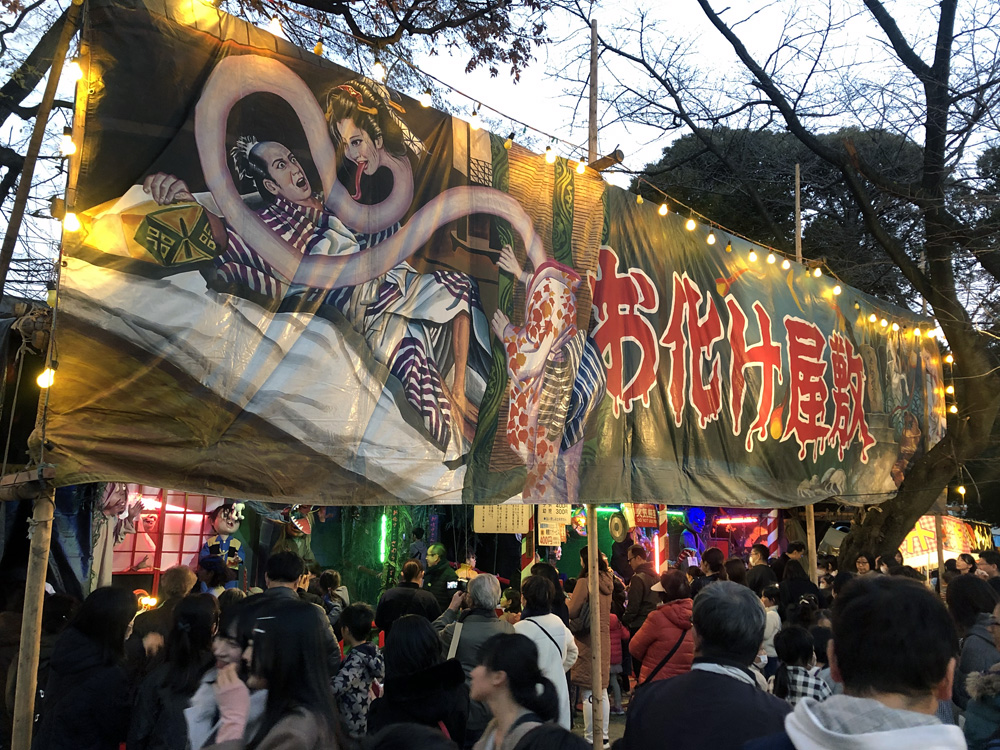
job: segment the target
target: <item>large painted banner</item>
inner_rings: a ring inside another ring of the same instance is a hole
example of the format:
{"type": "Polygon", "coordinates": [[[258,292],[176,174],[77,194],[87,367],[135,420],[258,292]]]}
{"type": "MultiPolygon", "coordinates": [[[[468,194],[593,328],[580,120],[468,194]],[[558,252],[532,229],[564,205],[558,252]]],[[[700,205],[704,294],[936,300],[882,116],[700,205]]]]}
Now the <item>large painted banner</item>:
{"type": "Polygon", "coordinates": [[[610,501],[781,507],[837,496],[850,503],[877,503],[896,488],[913,458],[941,437],[944,427],[942,370],[928,323],[837,284],[719,231],[666,215],[565,159],[547,160],[217,11],[208,2],[94,1],[88,4],[75,128],[80,153],[72,168],[69,199],[83,226],[65,237],[55,354],[59,367],[45,422],[46,455],[63,483],[116,479],[229,496],[315,504],[610,501]]]}

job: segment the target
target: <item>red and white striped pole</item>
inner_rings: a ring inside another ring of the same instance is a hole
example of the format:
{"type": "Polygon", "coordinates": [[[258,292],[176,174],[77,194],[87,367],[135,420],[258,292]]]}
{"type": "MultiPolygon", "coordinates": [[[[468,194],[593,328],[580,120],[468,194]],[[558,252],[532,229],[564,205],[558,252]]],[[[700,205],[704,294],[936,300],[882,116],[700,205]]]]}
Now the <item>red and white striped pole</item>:
{"type": "Polygon", "coordinates": [[[658,529],[656,541],[657,549],[657,570],[658,572],[664,569],[668,566],[669,556],[668,512],[668,507],[664,505],[658,506],[658,529]]]}
{"type": "Polygon", "coordinates": [[[768,548],[769,557],[775,557],[780,554],[779,535],[779,509],[774,509],[769,512],[764,525],[766,529],[767,535],[766,543],[768,548]]]}

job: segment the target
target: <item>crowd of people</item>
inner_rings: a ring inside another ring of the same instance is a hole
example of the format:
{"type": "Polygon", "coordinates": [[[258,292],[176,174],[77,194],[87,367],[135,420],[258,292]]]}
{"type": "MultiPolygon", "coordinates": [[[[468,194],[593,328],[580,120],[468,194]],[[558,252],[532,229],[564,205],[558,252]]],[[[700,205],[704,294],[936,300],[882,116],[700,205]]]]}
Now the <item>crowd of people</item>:
{"type": "MultiPolygon", "coordinates": [[[[375,607],[352,599],[335,570],[313,578],[295,552],[274,553],[266,562],[265,589],[249,596],[237,589],[203,593],[194,572],[182,566],[161,574],[159,608],[139,613],[135,593],[121,588],[99,588],[79,604],[60,594],[46,597],[33,748],[100,750],[299,749],[554,750],[609,745],[610,715],[627,715],[619,750],[644,750],[669,742],[670,748],[839,750],[910,747],[1000,750],[1000,554],[993,550],[960,557],[940,574],[945,600],[895,553],[859,556],[851,571],[837,570],[837,558],[822,556],[817,562],[818,587],[809,580],[804,544],[793,542],[774,560],[763,545],[754,545],[745,561],[706,549],[699,564],[656,571],[643,544],[632,544],[614,571],[602,553],[593,572],[584,547],[579,577],[567,580],[551,563],[536,563],[518,587],[503,589],[497,576],[476,570],[472,554],[456,574],[441,544],[425,544],[420,534],[395,586],[383,592],[375,607]],[[600,702],[602,737],[593,723],[594,702],[600,702]],[[582,738],[571,733],[576,712],[582,714],[582,738]],[[591,599],[590,575],[596,576],[597,601],[591,599]]],[[[8,674],[8,706],[15,676],[8,674]]]]}

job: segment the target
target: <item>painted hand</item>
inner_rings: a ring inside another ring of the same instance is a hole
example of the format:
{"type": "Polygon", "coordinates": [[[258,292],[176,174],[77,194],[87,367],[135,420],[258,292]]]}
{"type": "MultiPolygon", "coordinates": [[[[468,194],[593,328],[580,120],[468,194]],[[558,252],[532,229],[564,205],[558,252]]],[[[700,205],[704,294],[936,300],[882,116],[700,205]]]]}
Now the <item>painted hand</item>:
{"type": "Polygon", "coordinates": [[[510,324],[510,319],[502,310],[498,309],[494,314],[491,323],[491,327],[498,339],[502,340],[504,337],[506,329],[510,324]]]}
{"type": "Polygon", "coordinates": [[[512,275],[517,280],[523,282],[524,271],[510,245],[504,245],[501,250],[498,265],[501,270],[512,275]]]}
{"type": "Polygon", "coordinates": [[[194,197],[184,181],[175,176],[160,172],[146,177],[143,183],[143,190],[151,195],[154,201],[160,205],[169,205],[176,202],[185,201],[195,201],[194,197]]]}

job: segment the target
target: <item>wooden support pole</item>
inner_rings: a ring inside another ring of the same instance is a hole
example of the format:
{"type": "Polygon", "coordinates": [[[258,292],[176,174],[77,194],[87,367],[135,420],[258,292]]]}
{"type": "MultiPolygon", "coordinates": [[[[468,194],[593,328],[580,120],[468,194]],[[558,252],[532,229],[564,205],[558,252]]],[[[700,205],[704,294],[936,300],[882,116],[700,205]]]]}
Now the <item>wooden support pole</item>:
{"type": "Polygon", "coordinates": [[[22,620],[20,650],[18,658],[12,744],[12,748],[30,748],[31,746],[38,665],[39,661],[41,624],[54,511],[54,489],[48,486],[34,499],[34,505],[22,620]]]}
{"type": "Polygon", "coordinates": [[[591,37],[589,105],[588,142],[588,163],[593,164],[598,157],[597,124],[597,111],[598,91],[597,84],[598,62],[598,46],[597,23],[596,19],[591,19],[591,37]]]}
{"type": "Polygon", "coordinates": [[[38,156],[55,96],[70,41],[77,29],[82,0],[74,0],[68,11],[53,59],[43,96],[36,115],[36,119],[18,183],[18,187],[7,224],[7,228],[0,251],[0,293],[3,292],[15,246],[20,230],[38,156]]]}
{"type": "Polygon", "coordinates": [[[591,671],[593,746],[596,750],[603,747],[603,714],[602,695],[603,691],[602,668],[602,652],[600,590],[598,534],[597,517],[597,505],[587,504],[588,566],[588,577],[587,581],[590,606],[590,631],[591,671]]]}
{"type": "Polygon", "coordinates": [[[818,561],[817,550],[817,544],[815,522],[815,510],[813,505],[807,505],[806,510],[807,552],[809,564],[809,578],[813,583],[818,585],[817,568],[818,561]]]}
{"type": "Polygon", "coordinates": [[[796,162],[795,169],[795,205],[794,209],[795,215],[795,245],[796,259],[799,264],[803,262],[802,249],[801,213],[800,198],[800,165],[796,162]]]}
{"type": "Polygon", "coordinates": [[[947,585],[944,579],[944,553],[943,530],[943,518],[940,511],[935,514],[935,538],[938,566],[938,583],[939,595],[943,601],[945,598],[947,585]]]}

